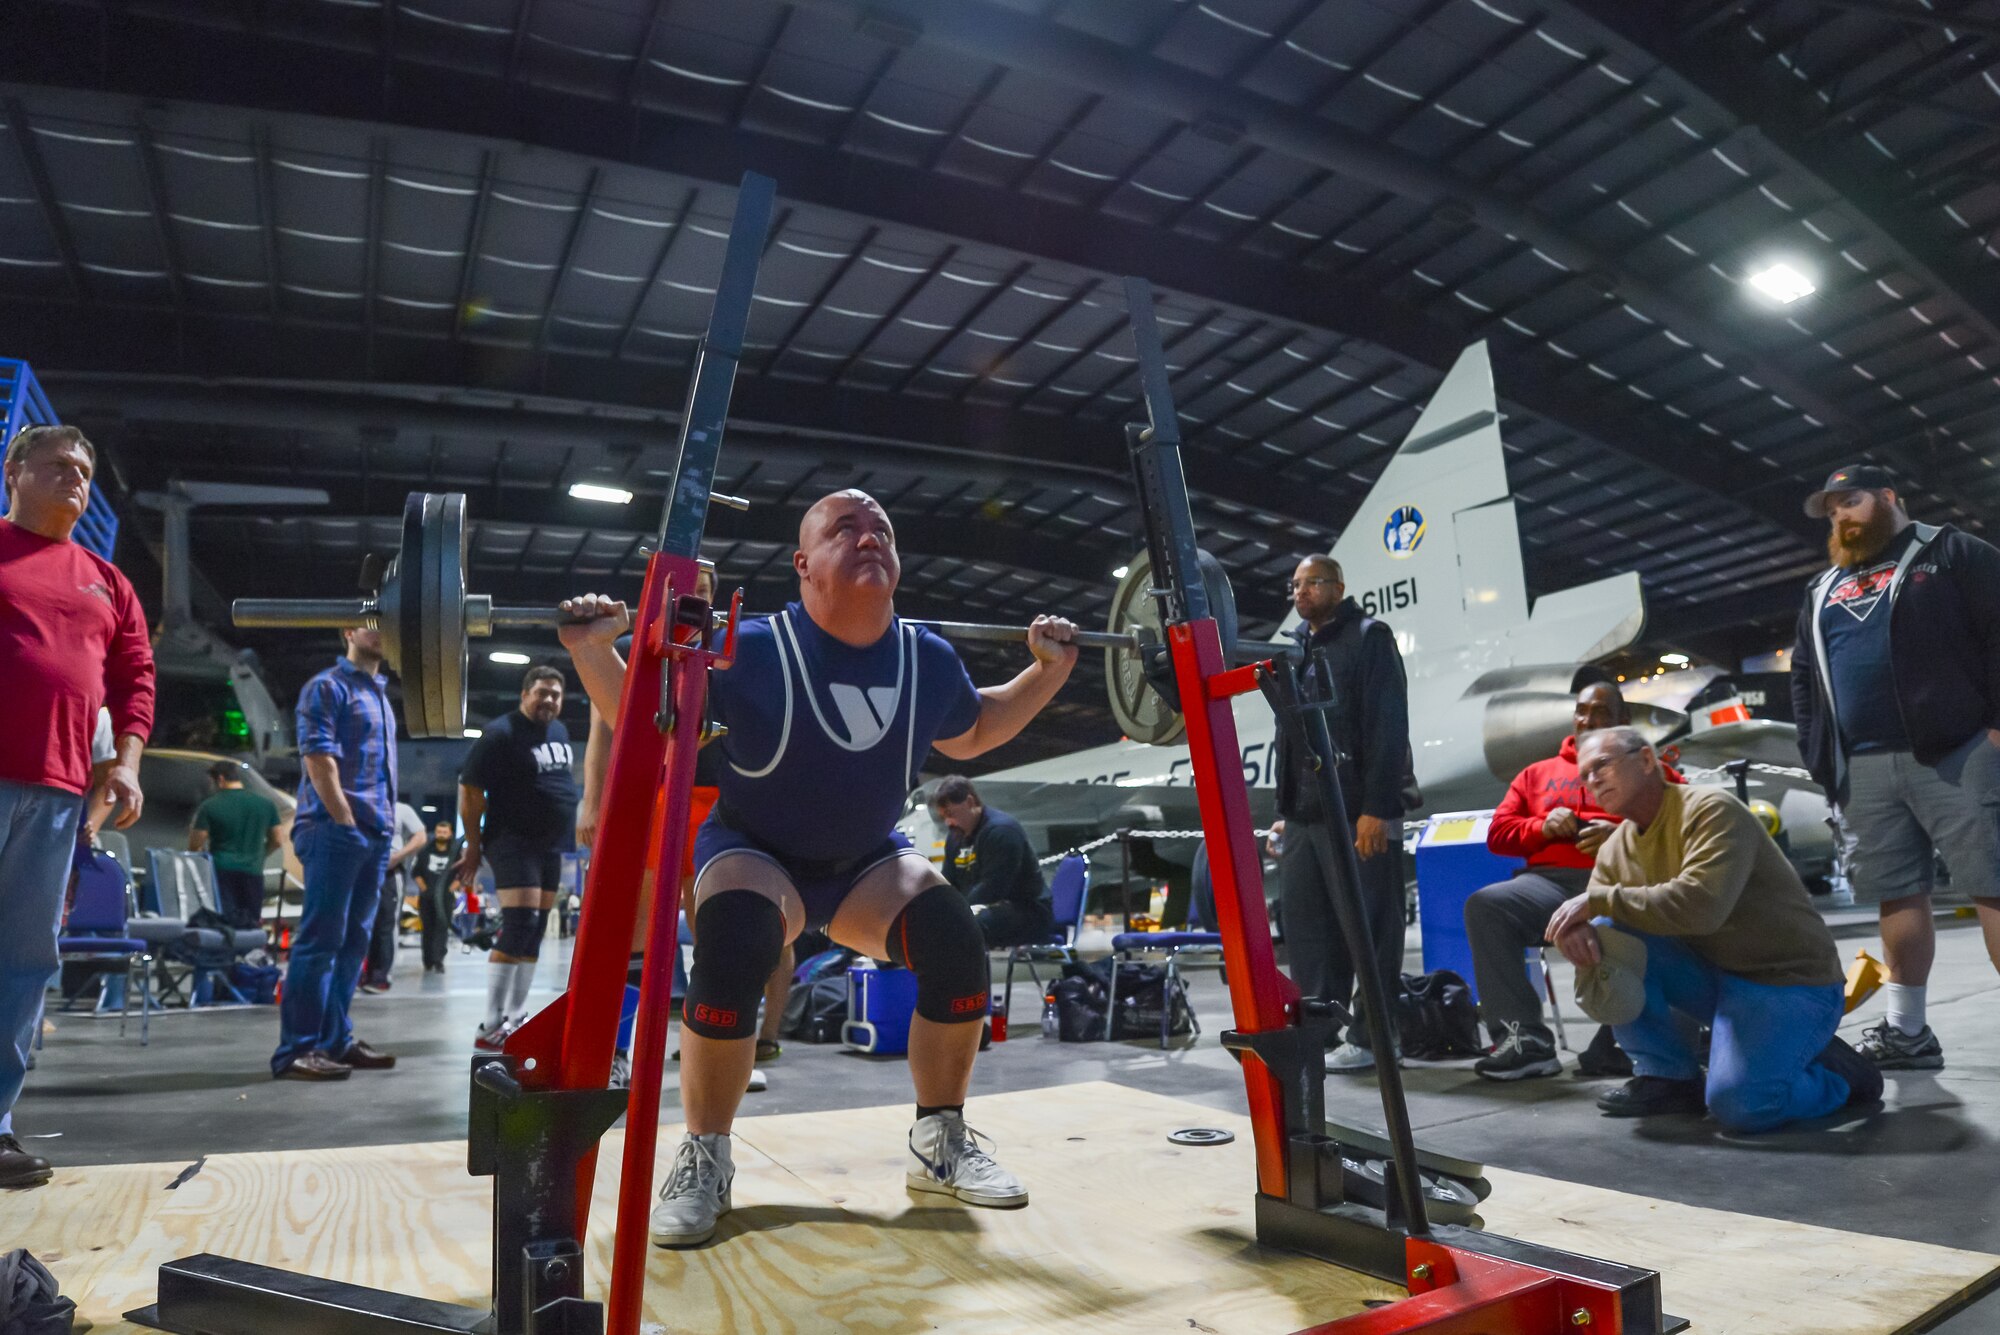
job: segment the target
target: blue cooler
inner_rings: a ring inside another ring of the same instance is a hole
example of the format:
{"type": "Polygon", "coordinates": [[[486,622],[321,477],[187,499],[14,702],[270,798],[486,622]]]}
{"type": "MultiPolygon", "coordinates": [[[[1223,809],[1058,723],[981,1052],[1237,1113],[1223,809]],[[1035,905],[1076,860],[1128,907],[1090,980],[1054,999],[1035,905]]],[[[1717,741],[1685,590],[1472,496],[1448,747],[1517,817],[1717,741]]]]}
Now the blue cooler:
{"type": "Polygon", "coordinates": [[[917,976],[908,969],[875,967],[871,964],[851,966],[848,972],[848,1019],[841,1028],[842,1043],[852,1050],[879,1055],[906,1055],[917,995],[917,976]]]}
{"type": "Polygon", "coordinates": [[[1441,813],[1430,817],[1419,837],[1415,857],[1423,967],[1427,973],[1446,968],[1460,975],[1477,996],[1472,957],[1464,920],[1464,905],[1473,893],[1488,885],[1510,879],[1522,867],[1521,859],[1493,854],[1485,846],[1491,816],[1490,811],[1441,813]]]}

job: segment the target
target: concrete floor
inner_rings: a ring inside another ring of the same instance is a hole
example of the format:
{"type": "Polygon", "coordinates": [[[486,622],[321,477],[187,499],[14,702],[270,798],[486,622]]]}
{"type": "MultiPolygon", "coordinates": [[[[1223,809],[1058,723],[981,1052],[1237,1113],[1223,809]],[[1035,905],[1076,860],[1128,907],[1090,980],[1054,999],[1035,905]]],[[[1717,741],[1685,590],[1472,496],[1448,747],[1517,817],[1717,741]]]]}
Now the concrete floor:
{"type": "MultiPolygon", "coordinates": [[[[2000,1122],[2000,982],[1971,923],[1942,924],[1929,1008],[1949,1062],[1944,1071],[1892,1074],[1881,1110],[1757,1137],[1730,1136],[1702,1118],[1676,1117],[1634,1122],[1603,1119],[1591,1102],[1606,1083],[1573,1075],[1505,1086],[1476,1079],[1466,1063],[1410,1066],[1405,1074],[1411,1113],[1423,1144],[1498,1166],[1704,1206],[1975,1250],[2000,1252],[2000,1180],[1989,1157],[2000,1122]]],[[[453,954],[444,978],[423,978],[413,950],[403,951],[392,993],[356,999],[357,1031],[401,1059],[397,1070],[327,1086],[272,1081],[265,1066],[277,1025],[269,1007],[156,1015],[148,1048],[118,1036],[116,1019],[59,1014],[15,1117],[26,1145],[63,1164],[194,1160],[206,1153],[452,1140],[463,1137],[468,1041],[484,1005],[483,965],[477,956],[453,954]]],[[[1033,987],[1017,987],[1015,1036],[981,1057],[973,1095],[1101,1078],[1235,1111],[1244,1110],[1242,1079],[1215,1037],[1228,1024],[1228,1000],[1216,974],[1192,973],[1193,999],[1206,1031],[1191,1047],[1164,1053],[1145,1043],[1061,1044],[1039,1038],[1033,987]]],[[[787,1042],[783,1058],[766,1066],[771,1088],[746,1097],[745,1115],[893,1103],[911,1097],[903,1061],[787,1042]]],[[[1328,1077],[1329,1115],[1379,1125],[1380,1105],[1373,1077],[1328,1077]]],[[[1949,1335],[2000,1331],[2000,1295],[1993,1295],[1934,1328],[1949,1335]]],[[[566,973],[567,943],[543,964],[539,1002],[566,973]]],[[[1873,936],[1858,922],[1842,927],[1844,956],[1873,936]]],[[[1842,1025],[1849,1037],[1881,1012],[1873,1002],[1842,1025]]],[[[662,1120],[679,1120],[671,1066],[662,1120]]],[[[1593,1028],[1579,1019],[1569,1032],[1580,1048],[1593,1028]]]]}

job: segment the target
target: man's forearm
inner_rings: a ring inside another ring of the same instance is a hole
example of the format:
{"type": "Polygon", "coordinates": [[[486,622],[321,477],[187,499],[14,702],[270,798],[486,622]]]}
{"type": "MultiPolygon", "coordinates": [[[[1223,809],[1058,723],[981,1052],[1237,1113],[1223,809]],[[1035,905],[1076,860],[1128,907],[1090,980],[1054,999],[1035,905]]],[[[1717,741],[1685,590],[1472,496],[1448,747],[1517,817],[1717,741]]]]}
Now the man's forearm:
{"type": "Polygon", "coordinates": [[[626,665],[613,646],[606,644],[591,644],[574,647],[571,652],[572,662],[591,702],[608,724],[616,724],[626,665]]]}
{"type": "Polygon", "coordinates": [[[484,791],[461,783],[459,787],[459,810],[465,845],[471,848],[480,848],[482,831],[481,827],[486,806],[486,796],[484,791]]]}
{"type": "Polygon", "coordinates": [[[328,813],[336,823],[350,826],[356,823],[354,813],[340,784],[338,766],[334,756],[324,753],[306,754],[302,762],[307,777],[328,813]]]}
{"type": "Polygon", "coordinates": [[[1037,662],[1001,686],[981,688],[982,707],[978,720],[969,732],[947,743],[938,743],[938,749],[952,759],[969,759],[1001,745],[1018,735],[1058,692],[1070,674],[1070,664],[1037,662]]]}

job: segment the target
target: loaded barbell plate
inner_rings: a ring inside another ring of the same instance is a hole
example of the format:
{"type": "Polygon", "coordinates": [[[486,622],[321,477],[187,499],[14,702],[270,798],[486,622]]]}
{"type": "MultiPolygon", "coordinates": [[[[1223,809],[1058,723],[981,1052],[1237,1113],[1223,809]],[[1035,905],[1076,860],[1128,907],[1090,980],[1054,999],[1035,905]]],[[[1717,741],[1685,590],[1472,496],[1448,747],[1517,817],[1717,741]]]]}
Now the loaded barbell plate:
{"type": "Polygon", "coordinates": [[[467,548],[464,494],[448,493],[440,497],[438,540],[433,569],[439,612],[433,631],[438,732],[445,737],[464,735],[469,651],[466,618],[466,594],[464,576],[467,548]]]}
{"type": "Polygon", "coordinates": [[[1235,1138],[1233,1133],[1225,1129],[1201,1127],[1193,1127],[1177,1130],[1169,1134],[1168,1138],[1171,1143],[1187,1146],[1212,1146],[1225,1145],[1233,1142],[1235,1138]]]}
{"type": "Polygon", "coordinates": [[[432,674],[427,662],[429,643],[424,624],[425,581],[423,556],[433,499],[425,493],[412,493],[406,501],[401,545],[396,559],[398,660],[395,665],[402,682],[405,723],[412,736],[435,736],[428,701],[428,682],[432,674]]]}
{"type": "MultiPolygon", "coordinates": [[[[1187,724],[1175,704],[1149,680],[1144,650],[1120,647],[1105,650],[1107,691],[1114,717],[1127,737],[1154,745],[1170,745],[1184,738],[1187,724]]],[[[1152,579],[1150,553],[1142,552],[1131,561],[1113,594],[1108,629],[1122,635],[1137,628],[1157,645],[1163,641],[1158,603],[1151,593],[1152,579]]],[[[1204,550],[1196,553],[1211,617],[1216,621],[1225,665],[1233,663],[1238,640],[1238,623],[1233,590],[1220,560],[1204,550]]]]}

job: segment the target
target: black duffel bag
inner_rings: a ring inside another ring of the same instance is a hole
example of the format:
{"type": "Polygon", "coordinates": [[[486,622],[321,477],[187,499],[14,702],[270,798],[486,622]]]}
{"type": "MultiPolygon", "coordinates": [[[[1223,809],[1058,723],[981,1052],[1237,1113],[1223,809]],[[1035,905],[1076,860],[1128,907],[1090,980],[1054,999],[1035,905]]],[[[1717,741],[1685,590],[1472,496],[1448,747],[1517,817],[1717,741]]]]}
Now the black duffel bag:
{"type": "MultiPolygon", "coordinates": [[[[1193,1032],[1192,1014],[1180,988],[1168,989],[1164,966],[1121,962],[1117,970],[1117,1000],[1111,1026],[1112,1039],[1157,1038],[1161,1035],[1163,1013],[1170,1003],[1172,1007],[1168,1036],[1185,1036],[1193,1032]]],[[[1102,1040],[1105,1036],[1106,999],[1110,993],[1111,967],[1109,959],[1083,964],[1064,964],[1064,977],[1055,984],[1059,1040],[1069,1042],[1102,1040]]]]}
{"type": "Polygon", "coordinates": [[[1400,1044],[1404,1056],[1421,1060],[1446,1060],[1484,1055],[1485,1049],[1480,1042],[1477,1009],[1463,977],[1448,969],[1420,975],[1403,975],[1395,1010],[1400,1044]]]}

